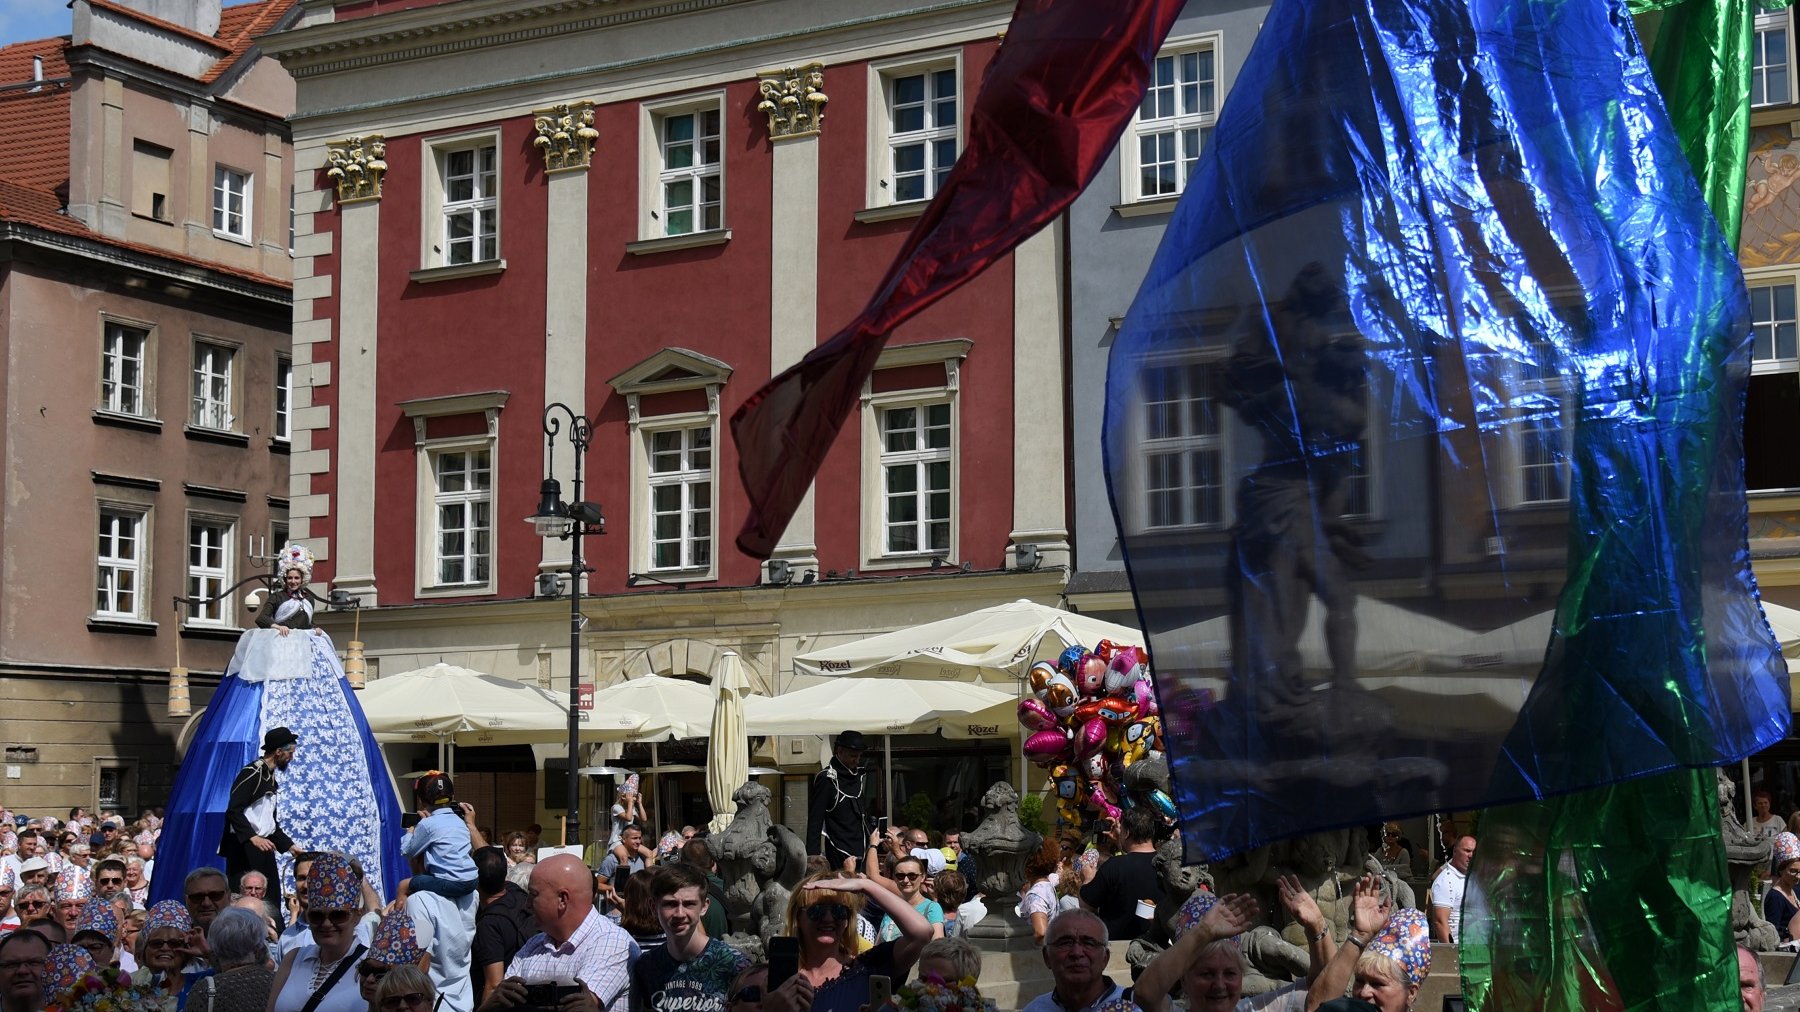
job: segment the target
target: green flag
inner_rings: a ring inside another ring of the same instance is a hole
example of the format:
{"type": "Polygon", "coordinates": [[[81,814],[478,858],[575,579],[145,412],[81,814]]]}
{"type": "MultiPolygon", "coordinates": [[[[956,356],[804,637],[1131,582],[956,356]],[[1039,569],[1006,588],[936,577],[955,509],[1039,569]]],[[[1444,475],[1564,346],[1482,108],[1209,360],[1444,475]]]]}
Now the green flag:
{"type": "MultiPolygon", "coordinates": [[[[1461,956],[1464,995],[1478,1012],[1648,1012],[1659,1009],[1734,1012],[1741,1008],[1730,919],[1730,883],[1721,840],[1715,774],[1710,770],[1682,770],[1587,792],[1491,810],[1483,817],[1463,913],[1461,956]]],[[[1734,247],[1739,238],[1749,147],[1752,52],[1757,5],[1749,0],[1630,0],[1654,75],[1700,188],[1734,247]]],[[[1762,7],[1785,7],[1790,0],[1777,0],[1762,7]]]]}

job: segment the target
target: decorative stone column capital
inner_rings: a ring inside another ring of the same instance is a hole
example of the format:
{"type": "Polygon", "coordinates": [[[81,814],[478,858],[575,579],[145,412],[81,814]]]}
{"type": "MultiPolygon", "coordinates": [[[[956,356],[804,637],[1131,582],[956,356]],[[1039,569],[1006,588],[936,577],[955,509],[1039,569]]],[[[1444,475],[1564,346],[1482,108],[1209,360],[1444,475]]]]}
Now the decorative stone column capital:
{"type": "Polygon", "coordinates": [[[823,89],[823,63],[815,62],[796,68],[787,68],[760,81],[761,98],[756,108],[768,117],[771,138],[777,140],[818,134],[822,129],[825,106],[829,100],[823,89]]]}
{"type": "Polygon", "coordinates": [[[378,200],[382,193],[382,182],[386,169],[384,139],[382,135],[370,135],[366,137],[354,137],[328,145],[327,162],[327,175],[335,182],[337,198],[339,205],[358,201],[378,200]]]}
{"type": "Polygon", "coordinates": [[[589,168],[592,152],[599,135],[595,126],[594,104],[588,101],[559,104],[545,109],[534,110],[534,127],[537,135],[532,142],[543,154],[546,172],[557,172],[589,168]]]}

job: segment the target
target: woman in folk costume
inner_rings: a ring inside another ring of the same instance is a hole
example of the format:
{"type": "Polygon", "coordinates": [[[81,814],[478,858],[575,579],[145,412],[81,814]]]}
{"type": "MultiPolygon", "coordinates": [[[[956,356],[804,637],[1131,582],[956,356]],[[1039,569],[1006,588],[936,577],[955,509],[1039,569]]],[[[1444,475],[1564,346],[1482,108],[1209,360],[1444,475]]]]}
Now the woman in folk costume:
{"type": "MultiPolygon", "coordinates": [[[[383,758],[347,680],[331,637],[313,624],[317,598],[306,588],[315,560],[304,545],[288,545],[277,562],[279,581],[261,608],[256,627],[241,634],[231,664],[210,701],[177,772],[156,854],[158,867],[149,891],[151,900],[180,899],[184,877],[197,866],[224,867],[221,850],[232,783],[246,766],[257,760],[267,730],[288,727],[299,740],[293,757],[279,773],[275,807],[280,826],[302,851],[339,851],[358,858],[371,884],[387,898],[407,871],[399,849],[401,811],[383,758]]],[[[292,860],[284,853],[279,859],[283,894],[292,890],[292,860]]]]}

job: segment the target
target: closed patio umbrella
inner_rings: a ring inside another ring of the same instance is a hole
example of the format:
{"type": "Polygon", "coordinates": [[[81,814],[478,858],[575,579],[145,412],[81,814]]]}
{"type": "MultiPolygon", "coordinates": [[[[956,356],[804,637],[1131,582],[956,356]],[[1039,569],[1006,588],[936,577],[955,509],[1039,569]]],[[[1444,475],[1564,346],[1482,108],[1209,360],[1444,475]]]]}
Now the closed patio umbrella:
{"type": "Polygon", "coordinates": [[[712,832],[721,832],[731,823],[735,812],[734,792],[748,778],[748,742],[745,725],[745,694],[749,688],[749,681],[740,657],[735,652],[727,651],[720,655],[711,674],[716,697],[712,717],[706,780],[708,796],[714,815],[709,825],[712,832]]]}

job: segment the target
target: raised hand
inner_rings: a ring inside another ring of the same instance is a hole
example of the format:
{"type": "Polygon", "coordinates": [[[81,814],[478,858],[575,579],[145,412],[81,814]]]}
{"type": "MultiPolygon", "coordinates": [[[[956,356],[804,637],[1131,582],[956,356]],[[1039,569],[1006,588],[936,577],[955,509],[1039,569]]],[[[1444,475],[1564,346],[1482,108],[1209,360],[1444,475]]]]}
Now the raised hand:
{"type": "Polygon", "coordinates": [[[1258,901],[1250,894],[1230,894],[1220,898],[1201,920],[1200,927],[1216,940],[1234,937],[1247,931],[1256,926],[1260,912],[1258,901]]]}
{"type": "Polygon", "coordinates": [[[1391,903],[1383,893],[1383,885],[1380,877],[1366,873],[1357,883],[1354,890],[1352,913],[1352,930],[1365,938],[1372,937],[1380,932],[1386,925],[1391,913],[1391,903]]]}
{"type": "Polygon", "coordinates": [[[1277,884],[1281,903],[1291,916],[1311,935],[1323,934],[1327,927],[1326,919],[1313,896],[1302,887],[1296,876],[1284,874],[1278,877],[1277,884]]]}

